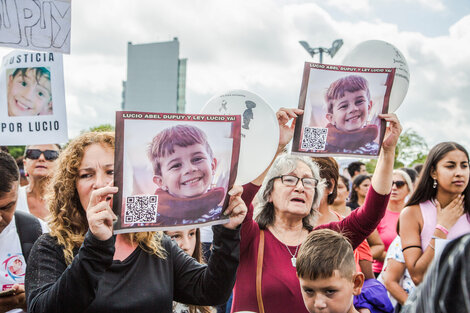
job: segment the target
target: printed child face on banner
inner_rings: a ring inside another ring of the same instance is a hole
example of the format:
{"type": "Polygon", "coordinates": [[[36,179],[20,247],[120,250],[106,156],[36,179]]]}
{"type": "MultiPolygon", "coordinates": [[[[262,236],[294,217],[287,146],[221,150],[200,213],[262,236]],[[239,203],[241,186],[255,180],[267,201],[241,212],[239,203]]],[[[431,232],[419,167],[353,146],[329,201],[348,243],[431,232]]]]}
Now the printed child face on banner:
{"type": "Polygon", "coordinates": [[[10,116],[24,116],[47,115],[52,115],[52,106],[51,83],[50,71],[44,67],[36,67],[34,68],[18,68],[7,78],[7,92],[8,114],[10,116]]]}
{"type": "Polygon", "coordinates": [[[331,84],[327,91],[326,98],[328,110],[326,117],[330,123],[340,131],[349,132],[358,130],[366,125],[368,118],[369,112],[372,107],[372,102],[370,99],[370,94],[367,80],[362,77],[354,75],[350,75],[337,80],[331,84]]]}
{"type": "Polygon", "coordinates": [[[180,198],[188,198],[200,196],[209,190],[217,165],[217,161],[214,157],[204,132],[196,127],[188,125],[178,125],[164,130],[155,136],[152,142],[149,152],[154,169],[154,182],[161,188],[173,196],[180,198]]]}

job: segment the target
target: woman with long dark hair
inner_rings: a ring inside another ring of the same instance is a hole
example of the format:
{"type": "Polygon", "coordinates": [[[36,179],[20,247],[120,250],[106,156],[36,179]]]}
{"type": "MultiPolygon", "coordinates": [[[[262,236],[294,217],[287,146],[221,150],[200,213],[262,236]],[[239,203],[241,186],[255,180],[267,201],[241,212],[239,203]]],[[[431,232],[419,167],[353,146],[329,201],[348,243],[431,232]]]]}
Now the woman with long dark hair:
{"type": "Polygon", "coordinates": [[[442,142],[433,147],[429,153],[423,168],[421,177],[416,188],[407,205],[400,217],[400,234],[405,263],[415,284],[420,284],[427,269],[434,257],[436,245],[440,243],[440,239],[450,240],[470,232],[470,189],[468,184],[470,174],[468,153],[463,146],[454,142],[442,142]]]}
{"type": "Polygon", "coordinates": [[[353,180],[353,184],[351,189],[351,193],[350,200],[346,205],[352,209],[350,210],[354,210],[363,205],[370,185],[371,183],[371,177],[368,175],[359,175],[353,180]]]}

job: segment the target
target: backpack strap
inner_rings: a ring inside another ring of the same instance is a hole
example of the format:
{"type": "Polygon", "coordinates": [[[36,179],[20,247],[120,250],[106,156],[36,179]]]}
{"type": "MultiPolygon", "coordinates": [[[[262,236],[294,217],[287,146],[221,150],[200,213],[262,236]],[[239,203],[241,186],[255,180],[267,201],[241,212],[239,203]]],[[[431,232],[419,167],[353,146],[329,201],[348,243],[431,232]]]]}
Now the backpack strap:
{"type": "Polygon", "coordinates": [[[16,210],[14,214],[15,216],[15,222],[21,245],[22,252],[26,262],[28,261],[29,253],[35,242],[42,234],[42,228],[40,223],[38,219],[32,215],[28,213],[16,210]]]}

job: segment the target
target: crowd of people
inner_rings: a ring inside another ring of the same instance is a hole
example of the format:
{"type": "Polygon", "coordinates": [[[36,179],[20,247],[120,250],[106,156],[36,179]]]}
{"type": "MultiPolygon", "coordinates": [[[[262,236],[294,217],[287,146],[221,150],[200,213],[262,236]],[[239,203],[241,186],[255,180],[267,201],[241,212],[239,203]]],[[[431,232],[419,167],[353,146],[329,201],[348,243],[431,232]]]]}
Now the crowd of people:
{"type": "Polygon", "coordinates": [[[162,232],[144,232],[113,235],[113,223],[116,217],[112,210],[112,199],[119,189],[113,186],[115,137],[113,132],[92,132],[83,134],[69,142],[62,151],[60,145],[32,145],[26,147],[22,162],[27,184],[22,186],[17,161],[7,152],[0,152],[0,277],[1,288],[0,312],[173,312],[177,313],[242,312],[328,312],[347,313],[362,312],[470,312],[469,293],[470,200],[468,154],[464,147],[454,142],[439,143],[431,149],[424,164],[413,168],[394,169],[396,147],[402,128],[395,114],[381,114],[387,126],[374,172],[369,174],[364,163],[354,161],[343,174],[334,158],[291,155],[285,151],[293,136],[296,120],[303,110],[282,108],[276,113],[280,128],[280,138],[276,157],[260,176],[250,183],[231,188],[226,212],[230,222],[212,227],[212,242],[203,245],[200,229],[192,228],[162,232]]]}

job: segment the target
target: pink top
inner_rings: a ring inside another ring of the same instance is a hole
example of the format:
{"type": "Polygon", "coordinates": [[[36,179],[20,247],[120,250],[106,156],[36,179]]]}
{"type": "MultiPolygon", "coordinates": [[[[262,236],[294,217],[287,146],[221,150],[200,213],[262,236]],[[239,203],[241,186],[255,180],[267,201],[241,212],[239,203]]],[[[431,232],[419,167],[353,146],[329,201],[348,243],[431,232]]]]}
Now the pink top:
{"type": "MultiPolygon", "coordinates": [[[[396,228],[397,224],[400,214],[400,212],[391,211],[387,209],[384,216],[380,222],[377,228],[380,237],[383,242],[385,247],[385,251],[387,251],[390,245],[397,235],[396,228]]],[[[374,273],[379,273],[382,271],[383,263],[375,260],[373,262],[373,269],[374,273]]]]}
{"type": "MultiPolygon", "coordinates": [[[[292,266],[291,259],[296,250],[295,246],[286,246],[278,240],[270,231],[265,229],[265,247],[263,263],[262,286],[262,294],[265,311],[271,313],[282,313],[286,312],[307,313],[302,297],[299,282],[296,276],[296,269],[292,266]]],[[[241,228],[240,261],[233,296],[232,312],[245,311],[259,312],[256,295],[256,267],[260,229],[258,225],[253,219],[253,206],[249,204],[260,187],[251,184],[244,185],[243,200],[249,205],[248,213],[241,228]]],[[[354,211],[342,221],[329,223],[316,228],[329,228],[343,233],[350,239],[354,249],[375,229],[387,206],[389,195],[380,195],[370,188],[363,206],[354,211]]]]}
{"type": "MultiPolygon", "coordinates": [[[[421,212],[423,219],[423,228],[421,232],[421,240],[422,252],[426,249],[434,233],[437,222],[437,209],[433,203],[429,200],[419,204],[421,212]]],[[[470,233],[470,223],[468,219],[468,215],[464,213],[457,221],[451,229],[449,229],[449,234],[447,235],[447,239],[450,240],[457,238],[466,233],[470,233]]]]}

